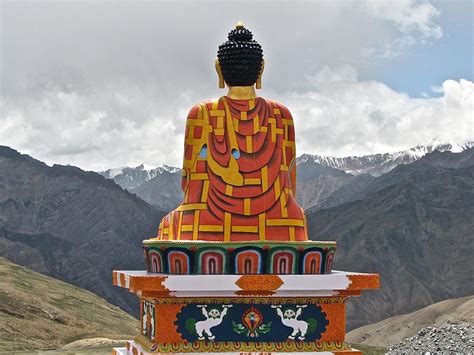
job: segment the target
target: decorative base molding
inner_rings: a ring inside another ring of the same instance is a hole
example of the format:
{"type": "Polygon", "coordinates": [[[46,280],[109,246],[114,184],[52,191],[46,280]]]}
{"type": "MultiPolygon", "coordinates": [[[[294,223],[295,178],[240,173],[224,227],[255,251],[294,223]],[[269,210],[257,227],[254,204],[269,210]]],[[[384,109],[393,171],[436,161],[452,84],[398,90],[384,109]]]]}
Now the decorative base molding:
{"type": "MultiPolygon", "coordinates": [[[[126,342],[126,347],[114,348],[111,355],[149,355],[166,354],[170,353],[163,353],[155,352],[151,353],[146,351],[140,344],[132,340],[126,342]]],[[[259,351],[257,352],[213,352],[213,354],[223,354],[228,355],[233,354],[258,355],[284,354],[299,355],[306,355],[310,352],[265,352],[259,351]]],[[[344,350],[322,351],[317,354],[324,355],[331,355],[333,354],[342,355],[346,354],[351,355],[360,355],[364,354],[361,351],[348,347],[344,350]]],[[[185,354],[189,355],[194,354],[202,354],[202,352],[189,352],[185,353],[173,352],[173,354],[185,354]]]]}
{"type": "Polygon", "coordinates": [[[327,297],[334,296],[359,295],[362,290],[379,288],[379,275],[363,273],[337,271],[324,275],[171,275],[151,273],[144,271],[113,271],[113,285],[122,287],[140,295],[153,295],[159,297],[216,297],[255,296],[278,297],[327,297]]]}

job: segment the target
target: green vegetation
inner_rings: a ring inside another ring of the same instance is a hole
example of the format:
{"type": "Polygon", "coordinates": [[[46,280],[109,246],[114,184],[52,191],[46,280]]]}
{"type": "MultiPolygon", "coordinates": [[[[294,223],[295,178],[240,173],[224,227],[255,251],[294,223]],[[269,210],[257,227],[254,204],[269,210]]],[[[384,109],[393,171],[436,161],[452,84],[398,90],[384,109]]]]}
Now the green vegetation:
{"type": "MultiPolygon", "coordinates": [[[[60,349],[65,345],[78,340],[99,337],[110,339],[130,339],[138,333],[138,320],[94,294],[53,278],[48,277],[12,263],[0,257],[0,275],[1,279],[0,298],[0,352],[20,354],[32,350],[51,350],[60,349]]],[[[61,349],[61,353],[101,353],[103,348],[104,353],[110,354],[111,344],[104,344],[103,340],[96,343],[92,342],[86,347],[68,348],[67,352],[61,349]]]]}

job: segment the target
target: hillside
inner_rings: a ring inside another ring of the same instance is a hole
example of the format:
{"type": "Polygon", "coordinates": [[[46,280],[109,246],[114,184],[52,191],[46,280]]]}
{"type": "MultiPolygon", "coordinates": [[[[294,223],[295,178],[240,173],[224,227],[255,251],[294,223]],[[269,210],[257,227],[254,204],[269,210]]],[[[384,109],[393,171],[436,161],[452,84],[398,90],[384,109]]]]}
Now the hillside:
{"type": "Polygon", "coordinates": [[[369,292],[355,302],[348,305],[349,329],[375,322],[393,315],[407,313],[444,299],[455,298],[474,294],[474,284],[472,280],[472,263],[474,227],[474,148],[457,154],[435,152],[412,164],[399,166],[390,173],[383,175],[372,182],[371,189],[358,199],[330,208],[308,213],[308,224],[312,239],[323,240],[335,240],[338,244],[334,265],[335,269],[367,272],[377,272],[381,274],[381,290],[369,292]]]}
{"type": "Polygon", "coordinates": [[[0,256],[0,276],[2,280],[0,291],[0,351],[54,349],[76,340],[100,336],[112,339],[126,339],[137,333],[138,321],[117,307],[113,306],[94,294],[58,280],[42,275],[10,262],[0,256]]]}
{"type": "Polygon", "coordinates": [[[164,213],[156,210],[142,200],[124,190],[112,181],[92,172],[84,172],[78,168],[67,166],[49,166],[26,155],[22,155],[10,148],[0,146],[0,255],[16,263],[91,291],[130,312],[138,312],[136,297],[112,285],[111,269],[143,269],[145,265],[141,245],[142,240],[155,234],[157,226],[164,213]]]}
{"type": "Polygon", "coordinates": [[[355,329],[347,334],[347,342],[388,348],[393,345],[398,343],[404,339],[415,335],[421,329],[427,327],[437,327],[442,325],[447,322],[466,322],[474,325],[474,295],[466,297],[441,301],[411,313],[391,317],[376,323],[368,325],[355,329]]]}

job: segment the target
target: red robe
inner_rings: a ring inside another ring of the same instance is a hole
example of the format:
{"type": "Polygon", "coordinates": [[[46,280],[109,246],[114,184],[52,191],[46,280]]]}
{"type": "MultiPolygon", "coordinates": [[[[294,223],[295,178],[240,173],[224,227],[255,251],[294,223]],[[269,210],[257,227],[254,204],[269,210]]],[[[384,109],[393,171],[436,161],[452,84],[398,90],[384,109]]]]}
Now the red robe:
{"type": "Polygon", "coordinates": [[[278,103],[262,98],[239,100],[222,97],[217,100],[196,105],[190,111],[186,123],[185,145],[182,186],[185,194],[183,203],[160,222],[157,239],[169,240],[250,241],[278,240],[283,241],[307,240],[306,222],[304,212],[295,199],[296,176],[295,145],[295,136],[292,116],[286,107],[278,103]]]}

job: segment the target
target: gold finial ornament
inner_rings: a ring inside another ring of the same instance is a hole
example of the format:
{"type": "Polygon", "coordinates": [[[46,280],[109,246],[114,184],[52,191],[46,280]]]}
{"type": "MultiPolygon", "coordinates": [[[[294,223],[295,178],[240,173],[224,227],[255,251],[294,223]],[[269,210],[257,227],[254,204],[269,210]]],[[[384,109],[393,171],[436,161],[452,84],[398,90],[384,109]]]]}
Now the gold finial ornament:
{"type": "Polygon", "coordinates": [[[245,27],[244,23],[242,21],[238,21],[235,26],[236,29],[240,29],[245,27]]]}

